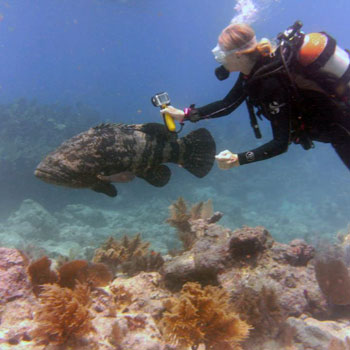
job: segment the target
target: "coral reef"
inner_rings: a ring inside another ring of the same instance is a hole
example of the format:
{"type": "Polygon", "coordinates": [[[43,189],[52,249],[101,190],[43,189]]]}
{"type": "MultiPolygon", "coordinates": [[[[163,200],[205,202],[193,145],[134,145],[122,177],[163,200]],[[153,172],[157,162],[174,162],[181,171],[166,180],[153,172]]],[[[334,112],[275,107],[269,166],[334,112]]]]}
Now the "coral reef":
{"type": "Polygon", "coordinates": [[[349,273],[343,261],[335,258],[326,258],[322,260],[317,260],[315,264],[315,270],[317,281],[323,293],[326,295],[330,302],[336,305],[350,305],[350,278],[349,273]]]}
{"type": "Polygon", "coordinates": [[[19,251],[15,249],[6,248],[0,247],[0,305],[4,304],[10,301],[27,296],[30,284],[26,271],[26,268],[28,264],[27,258],[19,251]]]}
{"type": "Polygon", "coordinates": [[[28,273],[32,286],[34,294],[38,296],[42,290],[42,286],[45,284],[50,284],[54,283],[58,281],[58,277],[56,272],[51,269],[51,260],[47,256],[43,256],[43,257],[37,260],[31,262],[28,267],[28,273]]]}
{"type": "Polygon", "coordinates": [[[257,228],[253,229],[248,227],[243,227],[243,228],[234,232],[230,240],[229,247],[229,251],[233,260],[238,263],[251,263],[256,261],[263,252],[267,248],[271,247],[272,243],[272,238],[268,232],[268,231],[263,228],[257,228]]]}
{"type": "Polygon", "coordinates": [[[208,223],[214,223],[220,220],[222,214],[218,212],[214,213],[212,203],[211,199],[206,202],[201,202],[194,204],[190,209],[183,198],[184,197],[179,197],[177,201],[171,204],[169,208],[170,217],[165,221],[175,228],[179,239],[180,239],[183,244],[183,249],[188,251],[192,247],[195,241],[200,233],[199,226],[194,229],[192,227],[195,220],[199,224],[198,220],[202,220],[208,223]]]}
{"type": "Polygon", "coordinates": [[[178,349],[186,349],[189,347],[196,349],[200,344],[204,344],[206,349],[226,350],[241,349],[239,343],[247,337],[249,332],[250,326],[239,318],[238,314],[233,311],[229,301],[229,296],[227,292],[217,287],[207,286],[202,289],[199,283],[195,283],[187,282],[183,287],[178,297],[171,298],[165,302],[166,311],[164,314],[160,323],[166,338],[170,342],[176,345],[178,349]]]}
{"type": "Polygon", "coordinates": [[[150,243],[148,242],[142,242],[140,233],[131,239],[126,235],[119,241],[112,237],[109,238],[100,248],[96,249],[93,259],[93,262],[98,263],[105,263],[113,272],[121,271],[131,276],[143,271],[157,271],[164,263],[162,256],[158,253],[148,250],[150,243]]]}
{"type": "Polygon", "coordinates": [[[232,299],[235,311],[240,315],[241,319],[247,322],[253,328],[251,332],[253,336],[258,337],[276,335],[280,329],[281,324],[286,320],[286,314],[282,309],[277,294],[274,289],[263,286],[260,291],[252,288],[245,288],[242,293],[237,293],[232,299]]]}
{"type": "Polygon", "coordinates": [[[139,266],[148,269],[157,264],[157,257],[139,237],[129,238],[125,237],[121,240],[110,239],[97,257],[110,259],[117,277],[111,280],[111,275],[100,262],[79,259],[52,264],[46,256],[28,265],[28,259],[16,249],[0,248],[0,350],[42,350],[43,346],[48,349],[103,350],[147,350],[212,349],[273,350],[278,349],[309,350],[339,350],[348,347],[350,306],[348,302],[349,277],[341,246],[334,249],[335,255],[321,253],[314,257],[315,251],[311,245],[301,240],[295,240],[287,244],[275,241],[265,227],[243,227],[233,231],[215,223],[217,217],[208,215],[209,219],[201,219],[197,206],[192,218],[187,221],[195,238],[188,250],[180,252],[176,256],[164,255],[165,262],[158,272],[140,272],[139,266]],[[150,263],[139,258],[148,256],[153,259],[150,263]]]}
{"type": "Polygon", "coordinates": [[[38,296],[41,292],[42,286],[46,284],[50,284],[57,283],[59,286],[73,289],[78,282],[87,284],[91,287],[99,287],[107,285],[111,281],[113,277],[112,273],[108,270],[107,266],[101,263],[90,263],[85,260],[75,260],[67,262],[60,266],[57,270],[57,272],[50,269],[51,263],[50,259],[45,256],[29,264],[28,268],[28,272],[32,285],[34,294],[38,296]]]}
{"type": "Polygon", "coordinates": [[[309,261],[315,256],[315,248],[310,245],[309,245],[303,240],[299,239],[295,239],[289,243],[290,248],[286,251],[285,256],[286,259],[291,265],[296,266],[306,266],[309,261]]]}
{"type": "Polygon", "coordinates": [[[48,284],[43,286],[43,290],[40,294],[40,306],[36,314],[36,320],[38,327],[33,331],[31,335],[38,343],[47,344],[62,344],[80,337],[94,330],[92,323],[92,316],[89,311],[90,297],[90,293],[89,288],[85,285],[78,283],[74,290],[53,284],[48,284]]]}

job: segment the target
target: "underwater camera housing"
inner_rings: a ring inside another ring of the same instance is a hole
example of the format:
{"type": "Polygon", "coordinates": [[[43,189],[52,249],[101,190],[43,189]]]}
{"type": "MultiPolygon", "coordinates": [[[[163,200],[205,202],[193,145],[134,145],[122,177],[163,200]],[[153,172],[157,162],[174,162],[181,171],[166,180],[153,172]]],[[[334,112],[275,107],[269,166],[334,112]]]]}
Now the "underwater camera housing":
{"type": "MultiPolygon", "coordinates": [[[[159,108],[163,109],[167,106],[170,105],[170,100],[169,96],[167,92],[162,92],[154,95],[151,99],[152,104],[156,107],[161,107],[159,108]]],[[[176,126],[174,121],[172,117],[168,114],[164,114],[163,116],[164,122],[166,126],[169,131],[174,132],[176,131],[176,126]]]]}
{"type": "Polygon", "coordinates": [[[170,105],[170,100],[169,96],[167,92],[162,92],[154,95],[151,99],[152,104],[156,107],[160,107],[170,105]]]}

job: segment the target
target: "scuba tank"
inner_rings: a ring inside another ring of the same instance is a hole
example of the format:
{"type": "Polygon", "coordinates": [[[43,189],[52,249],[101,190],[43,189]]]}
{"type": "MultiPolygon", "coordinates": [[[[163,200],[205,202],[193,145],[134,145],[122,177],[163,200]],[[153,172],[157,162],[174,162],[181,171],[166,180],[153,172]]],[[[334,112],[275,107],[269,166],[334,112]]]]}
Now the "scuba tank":
{"type": "Polygon", "coordinates": [[[341,99],[349,99],[350,83],[350,56],[348,51],[343,49],[337,45],[336,40],[323,31],[318,33],[311,33],[304,36],[303,42],[298,52],[297,58],[298,62],[304,69],[306,75],[312,78],[333,97],[337,97],[341,99]]]}

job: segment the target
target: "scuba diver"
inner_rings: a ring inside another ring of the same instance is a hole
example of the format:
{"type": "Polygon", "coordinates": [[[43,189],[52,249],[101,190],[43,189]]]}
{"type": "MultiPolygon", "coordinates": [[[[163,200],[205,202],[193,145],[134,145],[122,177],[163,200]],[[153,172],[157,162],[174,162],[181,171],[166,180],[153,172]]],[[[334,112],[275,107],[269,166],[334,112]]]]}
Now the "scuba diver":
{"type": "Polygon", "coordinates": [[[215,74],[220,81],[226,79],[231,72],[241,72],[233,88],[223,99],[201,107],[191,106],[182,110],[169,105],[161,110],[162,115],[167,114],[181,123],[185,121],[197,122],[203,119],[222,117],[231,113],[245,101],[247,105],[253,129],[257,138],[262,138],[256,118],[263,116],[270,121],[274,138],[260,147],[237,154],[226,150],[216,156],[219,168],[226,169],[270,158],[286,152],[292,142],[300,145],[307,150],[314,147],[313,141],[331,143],[336,152],[350,171],[350,63],[349,52],[339,47],[331,36],[324,32],[305,34],[301,31],[302,23],[298,21],[284,32],[277,35],[278,42],[274,46],[267,38],[257,42],[254,30],[248,24],[231,24],[220,33],[217,45],[212,51],[216,60],[222,65],[216,69],[215,74]]]}

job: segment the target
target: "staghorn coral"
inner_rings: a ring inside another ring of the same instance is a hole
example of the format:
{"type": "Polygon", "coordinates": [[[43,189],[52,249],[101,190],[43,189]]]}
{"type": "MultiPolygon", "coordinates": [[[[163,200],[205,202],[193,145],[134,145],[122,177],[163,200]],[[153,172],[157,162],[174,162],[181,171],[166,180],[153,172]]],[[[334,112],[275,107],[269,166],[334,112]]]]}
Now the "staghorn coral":
{"type": "Polygon", "coordinates": [[[178,349],[197,348],[200,344],[204,344],[206,349],[221,350],[237,350],[241,349],[239,343],[247,337],[249,332],[250,326],[239,318],[237,314],[233,311],[232,306],[229,302],[229,296],[225,291],[217,287],[211,286],[207,286],[203,288],[198,283],[188,282],[182,288],[179,297],[168,299],[165,303],[166,310],[160,322],[160,326],[167,341],[176,345],[178,349]]]}
{"type": "Polygon", "coordinates": [[[150,243],[148,242],[142,242],[140,234],[138,234],[131,239],[126,235],[119,241],[112,237],[111,237],[103,244],[101,248],[96,249],[93,259],[93,262],[106,264],[114,272],[121,271],[131,276],[143,271],[156,271],[163,265],[164,261],[160,254],[153,251],[148,250],[150,243]]]}
{"type": "Polygon", "coordinates": [[[176,228],[179,239],[181,240],[183,244],[184,250],[190,250],[194,243],[197,238],[197,233],[193,231],[192,225],[193,221],[198,220],[205,220],[209,223],[213,223],[219,220],[221,217],[220,213],[213,213],[213,209],[212,202],[210,199],[206,202],[200,202],[195,204],[189,209],[183,197],[179,197],[177,201],[170,205],[169,209],[170,213],[170,217],[165,221],[175,228],[176,228]]]}
{"type": "Polygon", "coordinates": [[[35,319],[39,326],[32,332],[32,337],[36,339],[38,343],[45,344],[63,344],[70,340],[74,340],[94,330],[91,322],[92,317],[88,309],[90,302],[90,291],[86,284],[77,283],[75,289],[64,288],[54,284],[47,284],[43,286],[43,290],[40,295],[40,306],[36,314],[35,319]]]}

